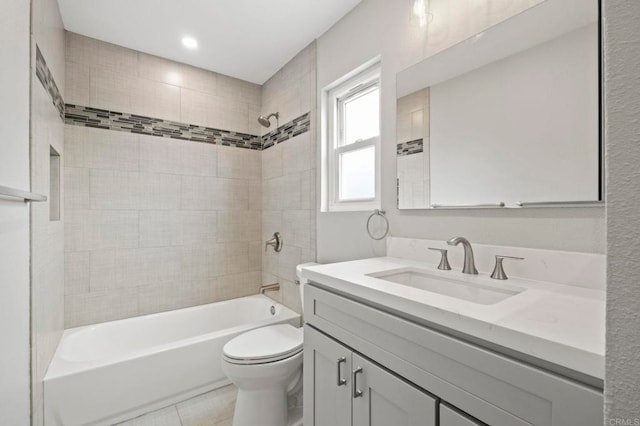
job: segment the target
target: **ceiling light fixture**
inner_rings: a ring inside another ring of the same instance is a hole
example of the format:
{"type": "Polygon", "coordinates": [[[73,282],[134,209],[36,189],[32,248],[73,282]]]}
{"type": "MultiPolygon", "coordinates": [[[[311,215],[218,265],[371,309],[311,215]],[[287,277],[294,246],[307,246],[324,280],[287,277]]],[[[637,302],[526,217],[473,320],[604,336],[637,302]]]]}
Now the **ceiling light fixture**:
{"type": "Polygon", "coordinates": [[[198,47],[198,43],[196,39],[192,37],[188,36],[186,36],[182,38],[182,42],[183,46],[189,49],[193,50],[197,48],[198,47]]]}
{"type": "Polygon", "coordinates": [[[412,11],[412,21],[421,28],[425,28],[428,24],[433,18],[433,14],[429,13],[429,9],[428,0],[415,0],[412,11]]]}

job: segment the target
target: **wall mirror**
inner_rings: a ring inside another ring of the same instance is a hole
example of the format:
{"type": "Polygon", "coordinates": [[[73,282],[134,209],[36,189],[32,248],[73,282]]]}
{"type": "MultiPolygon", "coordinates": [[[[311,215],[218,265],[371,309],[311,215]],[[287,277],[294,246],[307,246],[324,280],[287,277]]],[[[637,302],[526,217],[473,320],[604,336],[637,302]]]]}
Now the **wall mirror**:
{"type": "Polygon", "coordinates": [[[398,205],[400,209],[487,207],[521,207],[599,205],[601,201],[603,172],[601,155],[599,5],[597,0],[547,0],[397,74],[397,161],[398,205]]]}

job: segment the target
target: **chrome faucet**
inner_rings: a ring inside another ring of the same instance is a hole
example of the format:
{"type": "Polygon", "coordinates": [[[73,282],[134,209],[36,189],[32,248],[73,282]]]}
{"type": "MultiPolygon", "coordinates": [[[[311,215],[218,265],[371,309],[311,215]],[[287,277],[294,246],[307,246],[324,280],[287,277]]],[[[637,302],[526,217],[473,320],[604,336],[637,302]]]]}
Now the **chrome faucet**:
{"type": "Polygon", "coordinates": [[[454,246],[462,243],[464,250],[464,264],[463,268],[462,273],[467,274],[471,274],[475,275],[479,273],[478,272],[475,265],[473,251],[470,242],[466,238],[462,237],[455,237],[448,240],[446,244],[454,246]]]}

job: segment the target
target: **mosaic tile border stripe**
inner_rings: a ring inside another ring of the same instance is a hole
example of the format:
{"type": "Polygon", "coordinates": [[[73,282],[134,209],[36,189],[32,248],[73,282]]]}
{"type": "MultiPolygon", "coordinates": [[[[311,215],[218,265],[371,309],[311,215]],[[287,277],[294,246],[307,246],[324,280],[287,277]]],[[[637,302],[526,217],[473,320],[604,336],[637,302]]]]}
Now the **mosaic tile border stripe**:
{"type": "Polygon", "coordinates": [[[310,113],[308,112],[304,114],[270,132],[262,137],[263,145],[263,150],[270,148],[291,138],[293,138],[310,130],[310,113]]]}
{"type": "Polygon", "coordinates": [[[262,150],[262,141],[259,136],[237,132],[177,122],[144,116],[77,105],[67,104],[65,114],[65,123],[68,124],[110,130],[198,142],[256,150],[262,150]]]}
{"type": "Polygon", "coordinates": [[[397,156],[405,156],[419,153],[423,152],[423,138],[397,144],[397,156]]]}
{"type": "Polygon", "coordinates": [[[38,45],[36,45],[36,75],[45,89],[49,94],[55,107],[58,111],[61,119],[65,121],[65,104],[51,72],[47,65],[38,45]]]}
{"type": "Polygon", "coordinates": [[[256,150],[264,150],[306,132],[310,130],[310,113],[306,113],[299,117],[279,127],[275,130],[261,137],[254,135],[202,126],[171,121],[139,115],[70,104],[66,104],[64,117],[66,124],[118,131],[176,139],[256,150]]]}

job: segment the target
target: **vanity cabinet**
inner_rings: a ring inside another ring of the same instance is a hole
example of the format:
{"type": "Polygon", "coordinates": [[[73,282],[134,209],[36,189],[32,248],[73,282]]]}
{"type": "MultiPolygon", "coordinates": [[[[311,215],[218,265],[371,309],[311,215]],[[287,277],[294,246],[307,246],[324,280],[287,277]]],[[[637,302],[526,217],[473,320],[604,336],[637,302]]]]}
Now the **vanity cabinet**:
{"type": "Polygon", "coordinates": [[[600,426],[603,422],[603,396],[600,390],[447,334],[394,312],[386,312],[383,307],[369,306],[365,301],[355,300],[314,283],[306,286],[305,295],[304,426],[381,425],[419,425],[464,426],[482,425],[499,426],[600,426]],[[363,397],[354,398],[357,389],[363,390],[363,397]],[[361,366],[362,372],[354,374],[361,366]]]}
{"type": "Polygon", "coordinates": [[[419,388],[389,372],[350,349],[310,327],[305,327],[305,381],[311,388],[305,390],[305,399],[309,395],[311,402],[305,400],[305,406],[312,406],[313,410],[307,410],[305,414],[305,424],[320,426],[364,426],[377,425],[436,426],[437,400],[419,388]]]}
{"type": "Polygon", "coordinates": [[[481,426],[482,424],[459,412],[451,408],[444,404],[439,404],[439,426],[481,426]]]}

